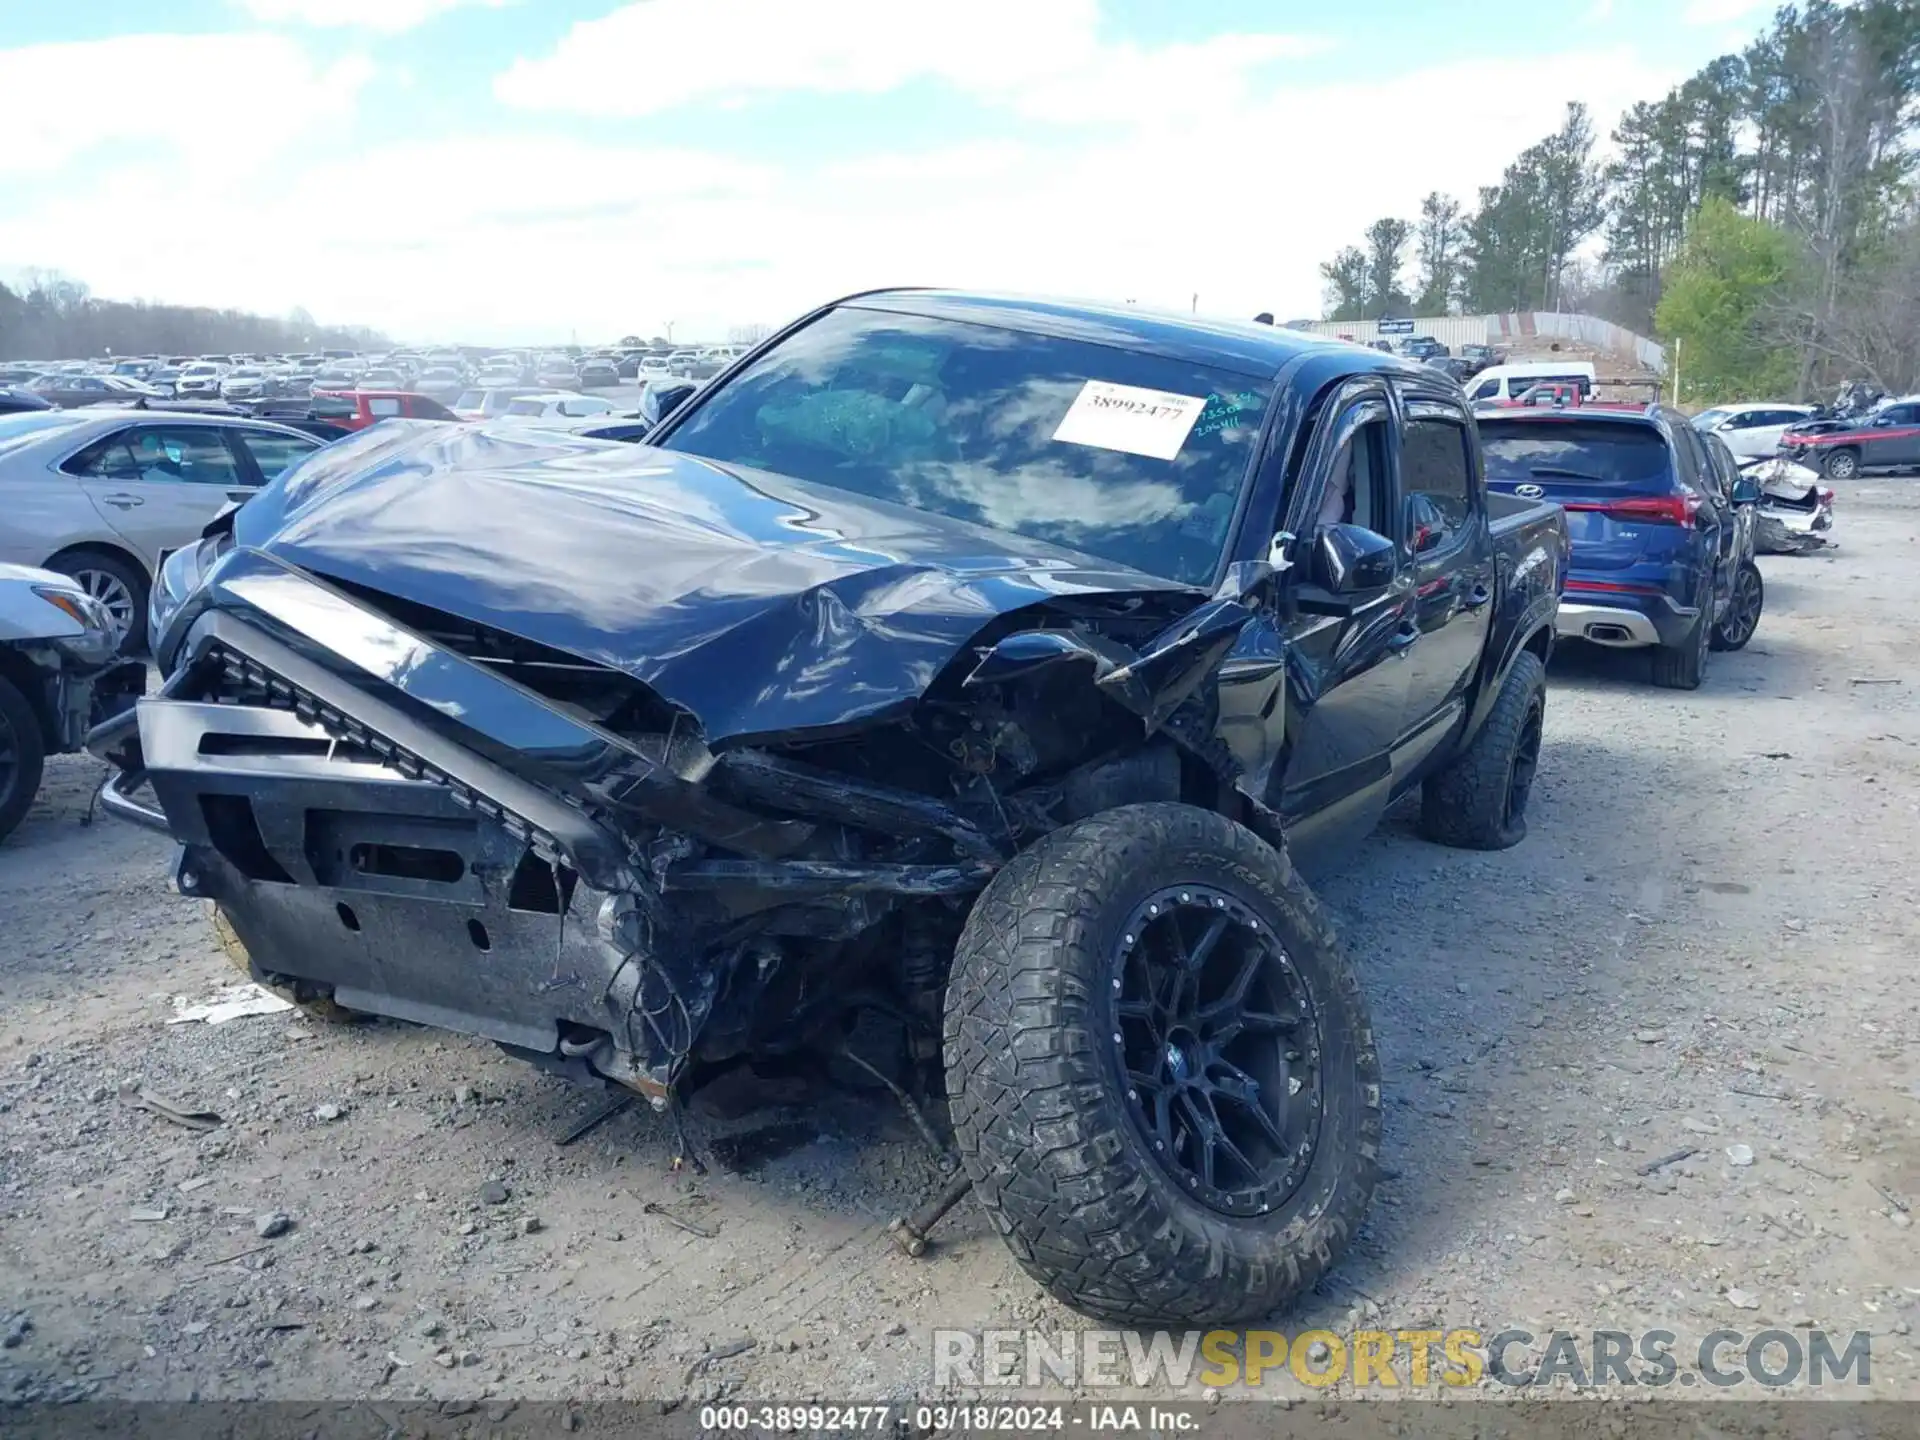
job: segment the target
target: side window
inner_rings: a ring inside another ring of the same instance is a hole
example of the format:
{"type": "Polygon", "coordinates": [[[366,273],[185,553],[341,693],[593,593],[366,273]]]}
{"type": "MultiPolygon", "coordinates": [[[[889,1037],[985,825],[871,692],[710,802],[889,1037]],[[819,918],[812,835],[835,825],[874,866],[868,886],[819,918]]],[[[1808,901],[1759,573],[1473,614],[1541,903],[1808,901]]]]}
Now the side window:
{"type": "Polygon", "coordinates": [[[1493,398],[1498,395],[1501,382],[1497,378],[1484,381],[1473,391],[1471,398],[1477,400],[1493,398]]]}
{"type": "Polygon", "coordinates": [[[67,460],[60,467],[65,473],[89,479],[138,480],[140,472],[123,434],[117,434],[95,442],[67,460]]]}
{"type": "Polygon", "coordinates": [[[128,439],[141,481],[216,485],[231,488],[245,484],[235,457],[219,429],[190,426],[155,426],[138,428],[129,433],[128,439]]]}
{"type": "Polygon", "coordinates": [[[385,397],[374,397],[367,401],[369,414],[376,418],[387,418],[401,414],[401,403],[397,398],[385,397]]]}
{"type": "Polygon", "coordinates": [[[1386,419],[1368,420],[1353,429],[1336,454],[1329,471],[1315,526],[1349,523],[1392,536],[1393,528],[1387,513],[1388,475],[1386,462],[1391,433],[1386,419]]]}
{"type": "Polygon", "coordinates": [[[1472,503],[1470,452],[1466,431],[1460,424],[1442,419],[1416,416],[1407,423],[1402,451],[1402,488],[1405,494],[1425,496],[1445,518],[1449,532],[1462,528],[1470,518],[1472,503]]]}
{"type": "Polygon", "coordinates": [[[303,458],[319,446],[319,442],[308,437],[267,432],[240,431],[235,435],[248,451],[264,479],[270,481],[282,471],[303,458]]]}
{"type": "Polygon", "coordinates": [[[1701,456],[1693,444],[1689,425],[1675,426],[1673,442],[1677,471],[1682,488],[1689,493],[1700,494],[1705,491],[1705,483],[1701,475],[1701,456]]]}
{"type": "Polygon", "coordinates": [[[1742,430],[1756,428],[1766,424],[1773,423],[1770,418],[1771,412],[1759,411],[1747,411],[1738,413],[1729,418],[1724,427],[1729,430],[1742,430]]]}

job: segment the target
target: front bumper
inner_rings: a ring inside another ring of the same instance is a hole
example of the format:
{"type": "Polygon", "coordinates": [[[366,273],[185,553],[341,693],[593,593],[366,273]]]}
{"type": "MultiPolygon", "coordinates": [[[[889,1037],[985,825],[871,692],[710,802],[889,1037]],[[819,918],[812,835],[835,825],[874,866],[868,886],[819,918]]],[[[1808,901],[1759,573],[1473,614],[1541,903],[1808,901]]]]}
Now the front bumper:
{"type": "Polygon", "coordinates": [[[89,737],[89,748],[118,769],[100,797],[111,815],[169,833],[184,846],[176,881],[182,893],[216,901],[250,952],[256,975],[359,1010],[480,1036],[584,1081],[596,1075],[660,1097],[681,1073],[721,992],[743,968],[754,985],[770,974],[754,928],[771,912],[864,927],[880,894],[972,894],[997,867],[990,845],[938,802],[866,792],[838,781],[821,797],[801,795],[812,780],[767,760],[740,777],[796,799],[858,812],[870,823],[959,837],[982,853],[966,863],[856,863],[805,849],[816,824],[738,807],[678,771],[496,674],[261,556],[229,554],[203,593],[162,693],[89,737]],[[136,798],[150,783],[156,804],[136,798]]]}

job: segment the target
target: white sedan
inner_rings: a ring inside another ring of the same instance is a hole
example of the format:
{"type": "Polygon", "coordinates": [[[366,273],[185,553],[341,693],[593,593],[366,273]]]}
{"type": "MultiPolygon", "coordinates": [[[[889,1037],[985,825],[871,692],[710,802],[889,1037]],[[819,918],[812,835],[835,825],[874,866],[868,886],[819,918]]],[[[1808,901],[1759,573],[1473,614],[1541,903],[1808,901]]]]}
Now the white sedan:
{"type": "Polygon", "coordinates": [[[607,399],[574,392],[556,391],[512,399],[501,413],[500,418],[519,420],[524,419],[533,420],[563,418],[579,418],[613,413],[615,408],[607,399]]]}
{"type": "Polygon", "coordinates": [[[1787,429],[1806,420],[1814,413],[1814,407],[1796,404],[1766,403],[1714,407],[1693,417],[1692,423],[1701,432],[1717,434],[1736,457],[1743,459],[1769,458],[1775,454],[1782,436],[1787,429]]]}

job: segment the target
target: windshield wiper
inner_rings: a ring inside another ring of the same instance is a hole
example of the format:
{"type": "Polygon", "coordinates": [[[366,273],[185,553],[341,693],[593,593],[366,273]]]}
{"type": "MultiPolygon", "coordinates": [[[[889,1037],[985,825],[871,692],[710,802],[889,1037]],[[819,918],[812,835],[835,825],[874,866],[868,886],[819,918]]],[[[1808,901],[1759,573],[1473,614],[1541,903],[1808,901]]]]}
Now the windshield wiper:
{"type": "Polygon", "coordinates": [[[1580,480],[1604,484],[1609,482],[1609,477],[1589,472],[1568,468],[1549,466],[1538,466],[1529,468],[1529,474],[1538,477],[1547,477],[1580,480]]]}

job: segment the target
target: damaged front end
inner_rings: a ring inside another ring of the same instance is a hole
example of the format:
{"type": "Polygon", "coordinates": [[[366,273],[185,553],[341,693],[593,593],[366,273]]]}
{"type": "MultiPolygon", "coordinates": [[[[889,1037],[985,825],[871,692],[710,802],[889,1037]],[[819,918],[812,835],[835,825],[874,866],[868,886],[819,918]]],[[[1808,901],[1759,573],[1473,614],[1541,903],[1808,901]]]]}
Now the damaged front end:
{"type": "MultiPolygon", "coordinates": [[[[1251,798],[1273,757],[1267,739],[1236,740],[1232,716],[1271,712],[1285,672],[1280,655],[1241,655],[1221,674],[1275,573],[1268,565],[1237,565],[1213,596],[1183,589],[1065,589],[968,620],[974,631],[926,666],[927,647],[900,649],[906,698],[864,707],[843,699],[839,722],[716,737],[699,715],[624,669],[245,545],[221,557],[174,642],[163,692],[93,734],[90,747],[118,768],[102,797],[114,813],[167,831],[182,844],[176,884],[224,912],[262,982],[344,1008],[471,1034],[580,1081],[610,1080],[661,1102],[703,1064],[809,1048],[861,1004],[896,1015],[930,1058],[946,961],[972,898],[1010,856],[1057,826],[1132,800],[1192,798],[1278,836],[1277,824],[1251,798]],[[157,806],[134,798],[149,783],[157,806]]],[[[805,684],[805,655],[772,666],[796,691],[805,684]]],[[[780,709],[763,684],[757,714],[780,709]]]]}

